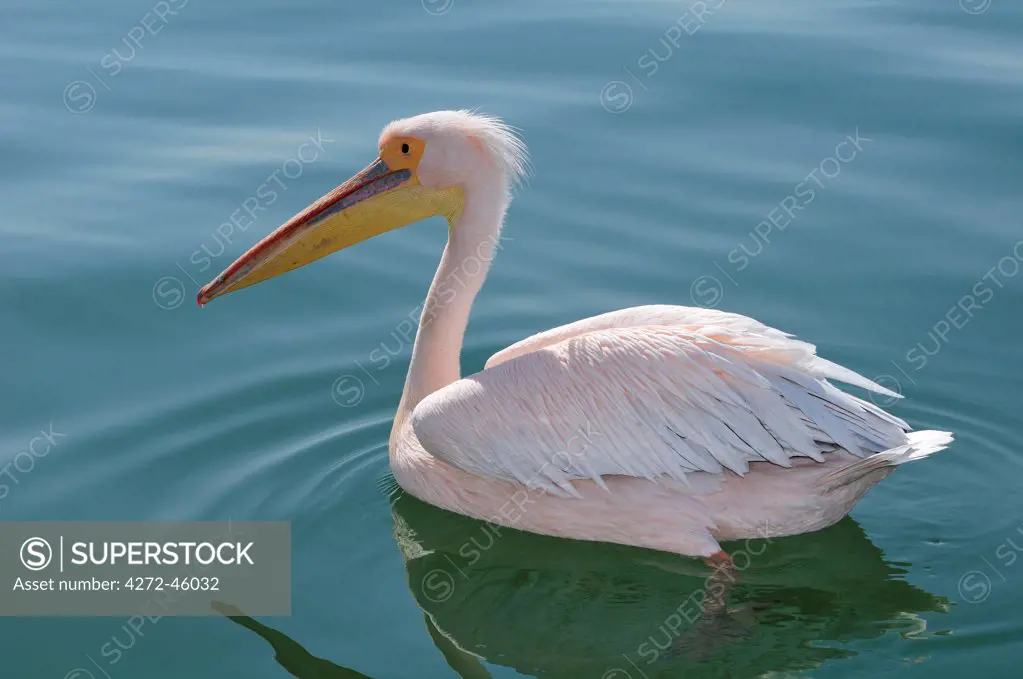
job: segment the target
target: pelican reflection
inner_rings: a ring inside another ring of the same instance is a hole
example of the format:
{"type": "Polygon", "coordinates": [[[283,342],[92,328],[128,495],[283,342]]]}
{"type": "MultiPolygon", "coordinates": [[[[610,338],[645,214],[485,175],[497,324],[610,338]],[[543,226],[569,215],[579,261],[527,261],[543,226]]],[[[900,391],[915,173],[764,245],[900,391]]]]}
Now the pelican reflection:
{"type": "MultiPolygon", "coordinates": [[[[491,678],[490,666],[506,666],[528,676],[607,679],[655,679],[663,677],[758,677],[766,673],[811,669],[855,654],[853,643],[892,634],[917,637],[927,630],[923,614],[944,612],[949,602],[906,581],[906,564],[890,564],[851,517],[823,531],[793,537],[747,541],[728,545],[738,566],[724,606],[717,608],[708,593],[716,576],[703,563],[664,553],[602,543],[565,541],[493,525],[430,506],[404,494],[392,503],[394,534],[406,568],[409,587],[424,616],[427,632],[453,672],[464,679],[491,678]]],[[[329,660],[313,656],[294,640],[226,605],[217,609],[234,622],[258,634],[274,648],[276,662],[298,679],[356,679],[368,676],[329,660]]]]}

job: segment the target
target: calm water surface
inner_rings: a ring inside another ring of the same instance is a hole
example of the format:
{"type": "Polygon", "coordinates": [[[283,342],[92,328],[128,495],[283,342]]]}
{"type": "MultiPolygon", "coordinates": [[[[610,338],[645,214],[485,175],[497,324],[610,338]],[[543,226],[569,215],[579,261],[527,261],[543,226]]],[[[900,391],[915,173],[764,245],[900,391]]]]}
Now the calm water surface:
{"type": "Polygon", "coordinates": [[[0,676],[37,678],[314,677],[894,677],[1016,676],[1023,657],[1023,509],[1019,500],[1023,226],[1022,207],[1023,7],[1008,0],[727,0],[697,19],[688,2],[411,0],[366,3],[175,0],[91,2],[6,1],[0,26],[2,220],[0,226],[1,463],[7,465],[42,428],[64,434],[27,472],[8,467],[1,520],[289,520],[293,526],[293,616],[286,618],[164,618],[134,634],[123,619],[0,619],[0,676]],[[511,208],[504,247],[476,307],[463,354],[463,370],[478,371],[493,352],[533,332],[603,311],[643,303],[699,304],[749,314],[815,343],[821,353],[906,394],[892,409],[916,427],[953,430],[955,447],[896,473],[831,530],[761,544],[733,592],[729,617],[680,623],[671,617],[703,583],[703,566],[670,555],[502,532],[404,498],[392,503],[385,445],[411,348],[403,333],[433,274],[446,233],[432,220],[385,236],[201,310],[193,302],[197,288],[272,228],[372,159],[379,127],[393,118],[430,110],[479,106],[524,130],[536,171],[511,208]],[[113,641],[126,650],[115,661],[100,651],[113,641]]]}

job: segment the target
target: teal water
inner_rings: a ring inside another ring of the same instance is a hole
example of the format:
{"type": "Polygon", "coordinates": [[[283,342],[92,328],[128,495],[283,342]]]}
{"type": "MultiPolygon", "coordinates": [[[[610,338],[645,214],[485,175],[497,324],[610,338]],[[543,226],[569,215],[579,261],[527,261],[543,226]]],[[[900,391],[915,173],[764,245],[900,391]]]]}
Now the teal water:
{"type": "Polygon", "coordinates": [[[1023,521],[1019,416],[1023,238],[1020,112],[1023,108],[1023,7],[1008,0],[711,1],[694,9],[688,2],[407,0],[369,3],[222,1],[50,3],[7,0],[0,25],[2,219],[0,225],[1,466],[0,520],[289,520],[293,527],[293,615],[286,618],[165,618],[133,632],[124,619],[0,619],[0,675],[37,678],[304,677],[463,677],[1016,676],[1023,657],[1023,521]],[[819,352],[906,394],[891,408],[916,427],[953,430],[955,446],[888,479],[833,529],[761,545],[732,594],[732,615],[673,626],[665,622],[704,581],[703,566],[668,555],[505,532],[404,499],[390,503],[386,443],[411,347],[402,335],[432,276],[446,233],[436,221],[405,228],[199,310],[195,291],[256,240],[372,159],[380,126],[394,118],[430,110],[479,106],[524,130],[536,172],[510,209],[504,247],[474,311],[463,354],[463,371],[479,370],[489,355],[528,334],[602,311],[645,303],[700,304],[747,314],[818,344],[819,352]],[[56,443],[45,457],[16,459],[42,428],[56,443]],[[382,349],[397,354],[387,367],[369,357],[382,349]]]}

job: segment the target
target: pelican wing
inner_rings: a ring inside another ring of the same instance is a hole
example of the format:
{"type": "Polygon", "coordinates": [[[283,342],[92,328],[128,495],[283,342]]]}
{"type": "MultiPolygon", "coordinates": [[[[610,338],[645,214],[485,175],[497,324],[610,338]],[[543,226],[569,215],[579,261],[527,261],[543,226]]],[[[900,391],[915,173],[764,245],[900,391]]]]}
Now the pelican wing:
{"type": "Polygon", "coordinates": [[[684,481],[691,472],[747,474],[751,461],[765,461],[789,468],[792,457],[805,456],[821,462],[824,454],[841,448],[861,457],[906,443],[907,423],[831,385],[829,377],[891,396],[895,394],[857,374],[816,356],[813,346],[744,317],[728,314],[713,325],[685,324],[610,326],[606,317],[587,320],[600,328],[569,333],[557,340],[530,338],[537,347],[513,357],[502,355],[524,344],[515,345],[494,357],[486,370],[451,384],[427,397],[412,412],[412,426],[425,451],[472,474],[510,481],[564,495],[578,495],[571,481],[588,478],[603,486],[603,475],[625,475],[657,480],[665,477],[684,481]]]}
{"type": "MultiPolygon", "coordinates": [[[[708,325],[717,326],[741,333],[754,333],[767,337],[781,339],[789,338],[791,335],[767,326],[754,319],[738,314],[709,309],[671,305],[643,305],[609,312],[550,329],[522,340],[496,353],[488,360],[485,367],[490,368],[511,359],[586,333],[598,330],[655,325],[664,325],[686,327],[695,330],[708,325]]],[[[814,346],[800,343],[813,353],[814,346]]]]}

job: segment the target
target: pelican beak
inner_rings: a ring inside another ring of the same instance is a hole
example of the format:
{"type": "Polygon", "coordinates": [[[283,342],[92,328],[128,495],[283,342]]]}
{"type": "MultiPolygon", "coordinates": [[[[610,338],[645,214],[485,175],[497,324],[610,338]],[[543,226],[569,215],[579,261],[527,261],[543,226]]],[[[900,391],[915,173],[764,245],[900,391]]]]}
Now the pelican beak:
{"type": "Polygon", "coordinates": [[[279,275],[377,235],[432,216],[444,215],[453,223],[463,203],[461,189],[457,187],[438,190],[426,188],[419,183],[415,167],[394,168],[383,159],[379,158],[363,170],[303,210],[258,243],[199,291],[198,302],[201,306],[218,297],[279,275]]]}

